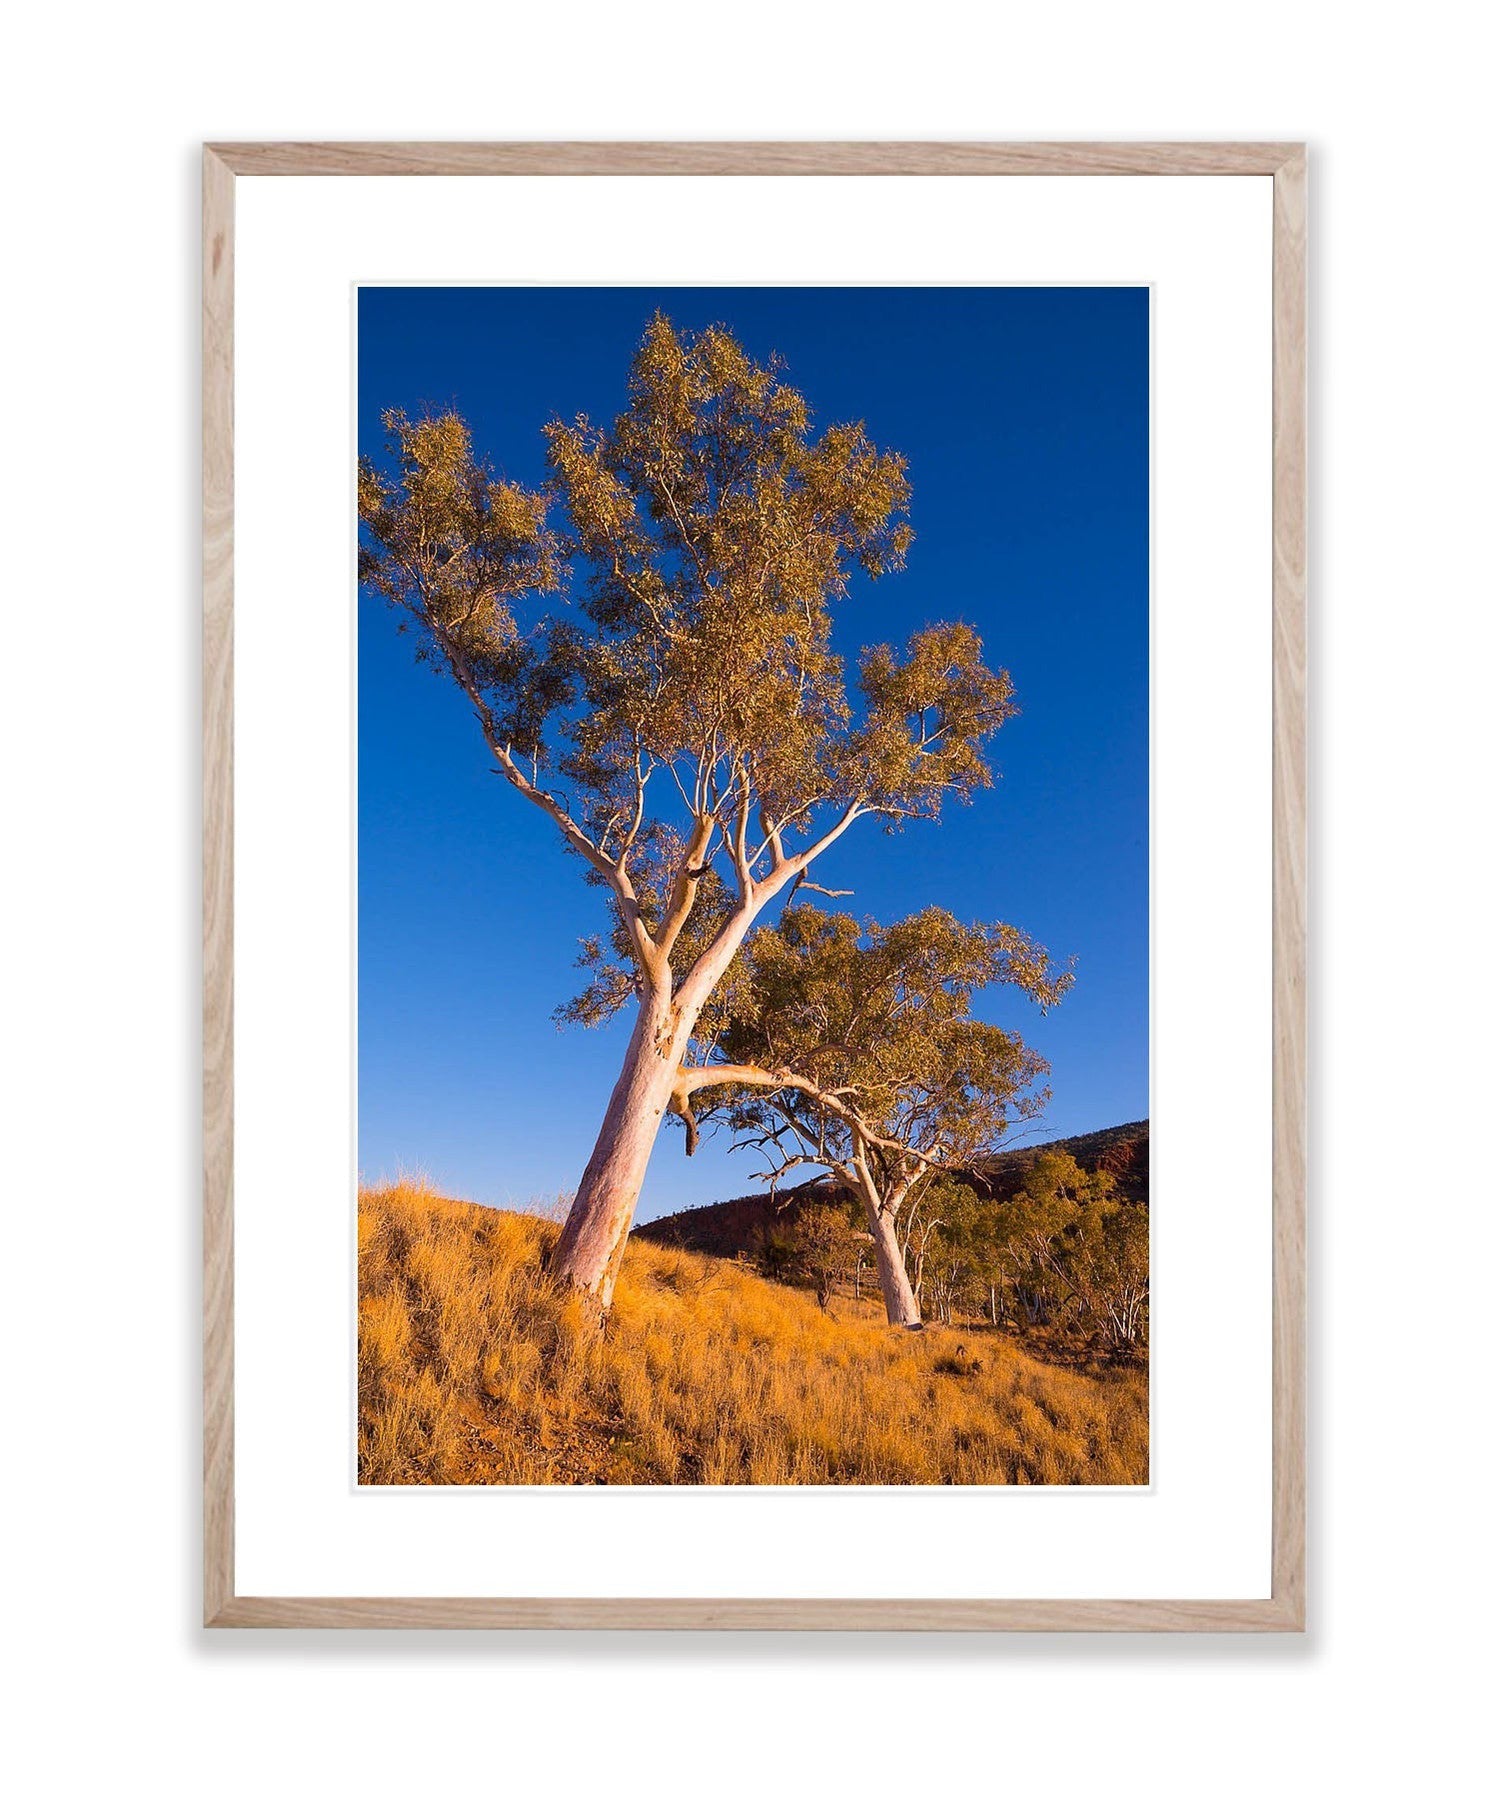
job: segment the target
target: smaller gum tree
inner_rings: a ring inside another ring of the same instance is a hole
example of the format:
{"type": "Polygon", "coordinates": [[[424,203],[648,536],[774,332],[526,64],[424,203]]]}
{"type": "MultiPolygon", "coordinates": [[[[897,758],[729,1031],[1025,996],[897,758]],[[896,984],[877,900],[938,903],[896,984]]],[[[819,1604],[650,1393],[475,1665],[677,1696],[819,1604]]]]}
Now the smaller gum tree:
{"type": "Polygon", "coordinates": [[[757,931],[734,973],[701,1017],[692,1057],[678,1076],[672,1107],[687,1123],[690,1154],[703,1116],[712,1111],[767,1158],[772,1183],[799,1165],[820,1167],[859,1202],[873,1243],[888,1320],[909,1327],[922,1319],[900,1235],[901,1215],[940,1171],[962,1170],[996,1151],[1015,1122],[1036,1116],[1051,1097],[1043,1082],[1049,1066],[1014,1033],[972,1016],[974,995],[999,984],[1017,989],[1044,1010],[1060,1000],[1074,978],[1023,932],[1007,924],[965,925],[936,906],[885,927],[805,904],[788,907],[776,927],[757,931]]]}
{"type": "Polygon", "coordinates": [[[1043,1316],[1103,1354],[1129,1357],[1141,1351],[1149,1329],[1149,1214],[1147,1205],[1119,1198],[1112,1174],[1103,1168],[1087,1171],[1064,1149],[1040,1151],[1030,1162],[1017,1195],[994,1208],[994,1229],[999,1257],[1009,1269],[1019,1303],[1033,1317],[1043,1316]]]}

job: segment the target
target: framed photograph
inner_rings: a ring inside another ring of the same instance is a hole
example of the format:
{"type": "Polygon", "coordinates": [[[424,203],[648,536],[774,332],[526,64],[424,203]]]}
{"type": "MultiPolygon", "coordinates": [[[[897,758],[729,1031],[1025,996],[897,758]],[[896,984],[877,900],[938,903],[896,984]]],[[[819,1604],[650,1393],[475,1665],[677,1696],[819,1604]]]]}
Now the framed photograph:
{"type": "Polygon", "coordinates": [[[209,1626],[1294,1631],[1304,1628],[1305,152],[1299,144],[576,144],[215,144],[204,151],[204,1601],[209,1626]]]}

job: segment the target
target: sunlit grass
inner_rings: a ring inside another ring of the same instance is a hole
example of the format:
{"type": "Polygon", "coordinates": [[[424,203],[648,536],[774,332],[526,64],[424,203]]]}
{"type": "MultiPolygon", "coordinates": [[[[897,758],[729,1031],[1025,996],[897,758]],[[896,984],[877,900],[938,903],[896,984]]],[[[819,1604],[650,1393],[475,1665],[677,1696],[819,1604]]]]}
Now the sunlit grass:
{"type": "Polygon", "coordinates": [[[542,1270],[542,1254],[558,1227],[539,1217],[446,1201],[418,1182],[361,1192],[359,1207],[359,1459],[364,1483],[1136,1484],[1148,1480],[1147,1382],[1139,1368],[1086,1372],[1036,1363],[1001,1334],[967,1326],[902,1333],[849,1302],[832,1316],[810,1294],[766,1280],[747,1266],[632,1240],[606,1328],[551,1287],[542,1270]]]}

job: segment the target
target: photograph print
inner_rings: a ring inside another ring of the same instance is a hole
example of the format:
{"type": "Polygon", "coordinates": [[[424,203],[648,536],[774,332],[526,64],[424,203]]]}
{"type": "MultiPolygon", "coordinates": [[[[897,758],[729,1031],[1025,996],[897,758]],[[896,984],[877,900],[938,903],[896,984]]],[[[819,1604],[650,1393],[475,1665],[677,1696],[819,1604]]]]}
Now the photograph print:
{"type": "Polygon", "coordinates": [[[409,286],[358,291],[358,1476],[361,1485],[1140,1485],[1149,1482],[1149,1089],[1150,295],[1146,287],[561,288],[409,286]]]}

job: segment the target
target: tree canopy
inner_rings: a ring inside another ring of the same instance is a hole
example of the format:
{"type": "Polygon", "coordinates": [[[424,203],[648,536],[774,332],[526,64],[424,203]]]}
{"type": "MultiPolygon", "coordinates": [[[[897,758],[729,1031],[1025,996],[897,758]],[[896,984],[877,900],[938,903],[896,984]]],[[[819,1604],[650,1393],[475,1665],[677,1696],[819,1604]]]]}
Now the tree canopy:
{"type": "Polygon", "coordinates": [[[1049,1097],[1045,1062],[1014,1033],[972,1016],[974,993],[997,984],[1018,989],[1045,1011],[1072,986],[1072,973],[1054,966],[1043,948],[1012,925],[964,925],[936,906],[887,926],[801,904],[787,907],[776,927],[756,931],[739,966],[706,1007],[700,1020],[695,1056],[682,1077],[689,1091],[733,1081],[736,1066],[748,1084],[734,1091],[730,1115],[741,1128],[757,1127],[764,1146],[776,1145],[777,1167],[844,1162],[862,1146],[889,1184],[933,1166],[961,1167],[994,1150],[1014,1122],[1038,1114],[1049,1097]],[[755,1070],[786,1079],[772,1094],[755,1070]]]}
{"type": "Polygon", "coordinates": [[[360,464],[361,581],[398,608],[420,637],[418,654],[449,673],[468,698],[502,773],[552,819],[615,899],[634,986],[687,971],[676,947],[709,864],[737,903],[782,890],[857,816],[936,817],[946,797],[965,799],[991,779],[981,746],[1015,709],[1009,675],[985,668],[979,637],[961,622],[916,630],[902,650],[879,644],[864,651],[852,683],[831,645],[832,612],[857,572],[873,578],[901,568],[912,539],[903,458],[877,449],[857,422],[814,431],[807,405],[775,361],[757,365],[722,326],[682,335],[658,314],[630,366],[626,408],[606,427],[582,417],[545,428],[551,482],[535,493],[503,479],[477,453],[460,416],[385,414],[388,468],[366,457],[360,464]]]}

